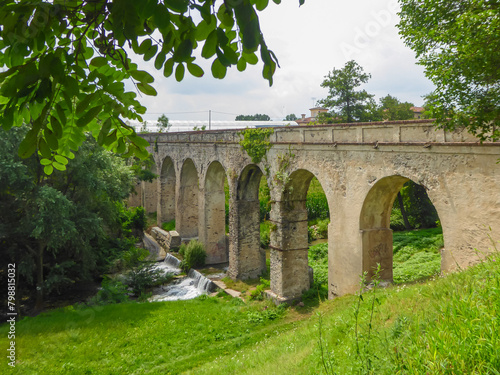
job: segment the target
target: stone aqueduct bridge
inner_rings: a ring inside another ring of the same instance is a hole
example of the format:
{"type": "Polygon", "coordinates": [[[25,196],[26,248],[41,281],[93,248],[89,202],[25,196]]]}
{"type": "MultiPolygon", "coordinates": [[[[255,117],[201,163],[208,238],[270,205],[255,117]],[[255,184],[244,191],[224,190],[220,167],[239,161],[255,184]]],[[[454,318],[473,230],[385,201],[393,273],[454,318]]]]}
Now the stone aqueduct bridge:
{"type": "Polygon", "coordinates": [[[272,147],[260,163],[254,164],[238,142],[240,138],[237,130],[152,134],[143,135],[151,144],[150,151],[154,157],[159,177],[155,182],[142,185],[140,196],[147,212],[157,211],[159,223],[176,219],[176,229],[183,238],[198,237],[206,246],[209,263],[229,262],[229,277],[243,279],[257,277],[265,268],[265,254],[259,245],[259,208],[258,193],[261,176],[267,179],[272,201],[271,219],[274,224],[271,231],[271,290],[278,298],[285,300],[295,298],[309,288],[306,196],[311,179],[316,176],[325,191],[329,206],[331,219],[328,230],[329,297],[350,293],[358,289],[359,275],[364,271],[372,272],[375,263],[381,263],[383,279],[392,279],[392,232],[389,228],[390,214],[394,199],[405,182],[411,180],[424,186],[439,215],[443,230],[445,247],[442,251],[442,271],[451,271],[458,267],[466,267],[479,259],[475,249],[485,253],[493,249],[492,239],[500,240],[500,166],[496,163],[500,155],[500,143],[480,143],[465,131],[451,132],[436,130],[429,120],[302,127],[276,128],[270,138],[272,147]],[[224,184],[226,179],[229,187],[229,239],[225,233],[225,206],[224,184]]]}

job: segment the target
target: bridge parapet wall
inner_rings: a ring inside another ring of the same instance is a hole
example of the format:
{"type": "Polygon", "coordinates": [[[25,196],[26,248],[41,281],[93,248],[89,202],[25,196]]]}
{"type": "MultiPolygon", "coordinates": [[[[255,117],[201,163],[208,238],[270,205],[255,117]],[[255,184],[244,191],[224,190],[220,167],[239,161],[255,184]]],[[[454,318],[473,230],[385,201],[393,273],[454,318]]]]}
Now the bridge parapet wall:
{"type": "MultiPolygon", "coordinates": [[[[461,128],[454,131],[449,131],[442,129],[437,129],[431,120],[410,120],[402,121],[323,125],[305,126],[295,126],[275,128],[269,140],[273,143],[359,143],[455,143],[461,142],[472,143],[478,143],[477,139],[465,129],[461,128]]],[[[157,133],[145,134],[144,138],[148,139],[151,144],[158,143],[239,143],[241,129],[230,130],[198,131],[170,133],[157,133]]]]}

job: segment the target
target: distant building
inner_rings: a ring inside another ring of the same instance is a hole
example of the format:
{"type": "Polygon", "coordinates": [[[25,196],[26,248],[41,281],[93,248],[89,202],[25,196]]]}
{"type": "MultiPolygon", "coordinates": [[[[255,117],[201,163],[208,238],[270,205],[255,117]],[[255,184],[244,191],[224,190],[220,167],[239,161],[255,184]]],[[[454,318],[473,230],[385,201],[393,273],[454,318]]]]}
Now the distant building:
{"type": "Polygon", "coordinates": [[[419,119],[423,117],[423,113],[425,112],[425,108],[423,107],[411,107],[410,109],[413,111],[415,120],[416,119],[419,119]]]}
{"type": "Polygon", "coordinates": [[[299,126],[302,125],[307,125],[312,122],[314,122],[320,113],[327,113],[328,109],[321,107],[315,107],[310,109],[311,113],[311,117],[306,117],[305,118],[306,114],[302,114],[300,119],[296,120],[296,122],[299,126]]]}

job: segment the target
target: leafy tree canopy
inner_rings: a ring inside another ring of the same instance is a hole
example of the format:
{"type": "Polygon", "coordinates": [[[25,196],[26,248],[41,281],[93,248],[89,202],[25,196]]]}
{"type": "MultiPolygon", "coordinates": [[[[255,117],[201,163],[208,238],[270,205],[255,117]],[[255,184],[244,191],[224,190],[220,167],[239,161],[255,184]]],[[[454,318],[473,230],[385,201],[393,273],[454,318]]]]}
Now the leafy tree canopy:
{"type": "Polygon", "coordinates": [[[388,95],[380,99],[380,114],[383,120],[393,121],[394,120],[405,120],[414,118],[414,114],[412,108],[414,105],[413,103],[405,102],[400,102],[397,98],[392,96],[388,94],[388,95]]]}
{"type": "Polygon", "coordinates": [[[124,81],[131,80],[139,91],[145,95],[156,95],[152,76],[130,61],[129,53],[140,55],[146,61],[153,61],[156,69],[161,70],[166,78],[174,74],[176,81],[182,81],[186,72],[197,77],[203,76],[204,70],[196,63],[195,50],[199,49],[202,57],[212,61],[211,72],[215,78],[224,78],[229,67],[235,64],[239,71],[245,70],[248,64],[257,64],[260,58],[263,63],[263,77],[271,83],[277,64],[277,58],[267,45],[261,32],[257,13],[268,6],[270,0],[226,0],[220,3],[213,0],[116,0],[38,0],[22,1],[0,0],[0,65],[4,70],[0,75],[0,123],[5,131],[26,123],[30,128],[17,151],[24,159],[38,151],[47,175],[55,169],[64,170],[68,160],[86,139],[85,132],[91,132],[100,145],[126,156],[148,157],[145,148],[148,144],[122,119],[139,120],[146,110],[136,98],[136,92],[126,92],[124,81]]]}
{"type": "Polygon", "coordinates": [[[437,1],[401,0],[401,20],[398,26],[406,44],[415,51],[420,64],[424,66],[426,75],[435,84],[436,88],[428,102],[431,115],[435,117],[438,125],[452,129],[458,126],[463,126],[483,140],[500,138],[500,69],[500,15],[500,3],[495,0],[437,1]]]}
{"type": "Polygon", "coordinates": [[[168,132],[168,131],[172,124],[170,123],[168,117],[166,117],[163,113],[158,119],[157,121],[160,133],[161,132],[163,131],[168,132]]]}
{"type": "Polygon", "coordinates": [[[88,278],[106,262],[106,258],[112,247],[103,244],[112,233],[121,231],[121,215],[123,211],[122,201],[130,194],[133,184],[133,169],[125,164],[124,160],[99,146],[93,138],[89,136],[76,153],[74,160],[70,160],[64,172],[55,171],[49,176],[43,173],[43,167],[35,154],[23,160],[15,152],[28,130],[27,125],[6,131],[0,129],[0,230],[0,257],[17,264],[23,287],[36,285],[37,303],[38,308],[42,307],[44,294],[55,288],[73,281],[88,278]]]}
{"type": "Polygon", "coordinates": [[[283,118],[283,121],[294,121],[298,119],[296,115],[294,114],[290,114],[286,116],[284,120],[283,118]]]}
{"type": "Polygon", "coordinates": [[[269,116],[265,114],[256,114],[254,115],[240,115],[236,116],[235,121],[269,121],[271,120],[270,116],[269,116]]]}
{"type": "Polygon", "coordinates": [[[370,112],[375,109],[376,105],[373,99],[373,95],[369,94],[364,90],[357,90],[358,87],[367,82],[371,75],[364,72],[363,68],[357,64],[354,60],[350,60],[342,69],[333,69],[325,78],[320,87],[328,88],[329,94],[326,98],[318,101],[318,104],[331,110],[330,118],[337,117],[342,122],[366,121],[371,117],[370,112]]]}

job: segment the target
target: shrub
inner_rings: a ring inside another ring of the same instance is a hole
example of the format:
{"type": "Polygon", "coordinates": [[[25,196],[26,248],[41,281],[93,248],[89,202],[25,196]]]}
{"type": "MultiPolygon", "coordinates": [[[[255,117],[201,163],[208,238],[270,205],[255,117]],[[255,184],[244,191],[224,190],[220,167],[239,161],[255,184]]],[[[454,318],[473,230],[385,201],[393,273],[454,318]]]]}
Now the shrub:
{"type": "Polygon", "coordinates": [[[128,300],[128,293],[127,286],[122,283],[122,282],[106,278],[102,281],[101,288],[96,295],[90,299],[89,304],[92,305],[102,305],[109,304],[120,303],[124,302],[128,300]]]}
{"type": "Polygon", "coordinates": [[[182,243],[179,248],[178,254],[179,253],[183,258],[185,255],[185,254],[187,246],[185,243],[182,243]]]}
{"type": "Polygon", "coordinates": [[[263,300],[264,298],[264,292],[265,290],[270,288],[270,281],[262,278],[260,279],[260,283],[250,294],[250,300],[263,300]]]}
{"type": "Polygon", "coordinates": [[[191,240],[185,249],[184,254],[184,259],[181,263],[181,269],[185,272],[189,271],[190,268],[200,267],[204,265],[207,254],[202,243],[196,240],[191,240]]]}
{"type": "Polygon", "coordinates": [[[140,206],[138,207],[133,207],[129,208],[127,214],[128,218],[124,224],[125,229],[131,230],[132,234],[137,236],[145,230],[147,226],[147,222],[144,208],[140,206]]]}
{"type": "Polygon", "coordinates": [[[271,223],[267,221],[265,221],[260,223],[260,246],[263,248],[268,248],[270,243],[270,239],[271,223]]]}
{"type": "Polygon", "coordinates": [[[141,265],[131,270],[128,274],[129,279],[128,284],[132,289],[135,295],[140,296],[146,294],[150,288],[167,283],[173,278],[173,274],[169,273],[166,273],[160,269],[156,268],[153,263],[142,263],[141,265]]]}
{"type": "Polygon", "coordinates": [[[124,263],[124,268],[131,268],[136,266],[140,264],[149,254],[148,250],[144,249],[145,248],[140,248],[133,246],[135,247],[131,247],[128,251],[126,251],[122,254],[122,258],[124,263]]]}

